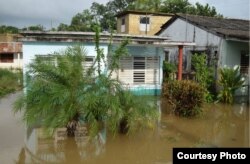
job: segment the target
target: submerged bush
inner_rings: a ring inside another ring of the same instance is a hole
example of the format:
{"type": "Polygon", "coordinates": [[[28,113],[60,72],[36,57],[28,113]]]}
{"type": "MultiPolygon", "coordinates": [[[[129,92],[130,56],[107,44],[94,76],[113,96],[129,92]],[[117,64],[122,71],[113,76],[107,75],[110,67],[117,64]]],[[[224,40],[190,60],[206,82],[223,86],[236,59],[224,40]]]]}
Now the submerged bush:
{"type": "Polygon", "coordinates": [[[195,116],[201,112],[201,107],[204,101],[204,88],[192,81],[186,80],[182,80],[184,81],[176,81],[168,83],[164,83],[163,86],[163,97],[167,98],[172,105],[174,110],[175,114],[186,117],[195,116]]]}
{"type": "Polygon", "coordinates": [[[0,97],[1,97],[7,94],[15,91],[21,88],[20,79],[22,73],[21,72],[21,71],[12,72],[11,70],[5,69],[0,69],[0,97]]]}
{"type": "Polygon", "coordinates": [[[195,73],[195,78],[197,82],[198,83],[203,87],[205,91],[204,94],[206,102],[212,102],[213,100],[214,95],[212,95],[212,93],[211,89],[213,88],[213,84],[214,80],[213,75],[214,70],[210,67],[207,66],[207,61],[206,56],[205,54],[197,55],[199,54],[196,54],[192,55],[192,66],[194,67],[195,73]]]}
{"type": "Polygon", "coordinates": [[[164,81],[174,80],[174,75],[177,69],[176,65],[172,63],[165,61],[163,63],[163,71],[164,81]]]}

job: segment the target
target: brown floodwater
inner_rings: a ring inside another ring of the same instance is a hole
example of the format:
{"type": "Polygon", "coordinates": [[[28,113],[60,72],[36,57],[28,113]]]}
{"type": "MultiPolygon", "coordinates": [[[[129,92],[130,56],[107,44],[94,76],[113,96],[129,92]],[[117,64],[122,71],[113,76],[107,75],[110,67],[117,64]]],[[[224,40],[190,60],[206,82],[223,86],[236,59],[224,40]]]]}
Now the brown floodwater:
{"type": "Polygon", "coordinates": [[[25,129],[19,115],[13,115],[12,110],[12,104],[20,93],[16,93],[8,96],[0,100],[0,163],[16,163],[21,164],[25,163],[29,164],[38,163],[58,163],[73,164],[78,163],[99,164],[111,164],[115,163],[124,164],[163,164],[172,163],[172,147],[249,147],[249,108],[244,104],[231,105],[213,104],[205,104],[202,115],[197,118],[183,118],[175,116],[163,100],[159,101],[161,114],[161,118],[154,130],[142,130],[130,135],[121,135],[111,136],[104,130],[100,131],[99,135],[91,142],[88,141],[88,137],[79,135],[75,138],[66,139],[59,136],[53,139],[44,137],[42,130],[38,128],[29,129],[25,129]]]}

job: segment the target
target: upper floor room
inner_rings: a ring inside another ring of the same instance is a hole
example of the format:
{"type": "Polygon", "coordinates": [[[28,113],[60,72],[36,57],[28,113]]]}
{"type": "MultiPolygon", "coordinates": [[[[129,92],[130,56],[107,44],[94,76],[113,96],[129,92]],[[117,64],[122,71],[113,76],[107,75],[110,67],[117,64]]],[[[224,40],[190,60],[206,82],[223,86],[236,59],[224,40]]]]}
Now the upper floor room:
{"type": "Polygon", "coordinates": [[[127,34],[136,35],[148,35],[152,36],[160,30],[162,25],[166,23],[168,20],[172,18],[173,14],[161,13],[151,12],[137,11],[127,10],[129,11],[124,11],[116,15],[117,19],[117,33],[127,34]]]}

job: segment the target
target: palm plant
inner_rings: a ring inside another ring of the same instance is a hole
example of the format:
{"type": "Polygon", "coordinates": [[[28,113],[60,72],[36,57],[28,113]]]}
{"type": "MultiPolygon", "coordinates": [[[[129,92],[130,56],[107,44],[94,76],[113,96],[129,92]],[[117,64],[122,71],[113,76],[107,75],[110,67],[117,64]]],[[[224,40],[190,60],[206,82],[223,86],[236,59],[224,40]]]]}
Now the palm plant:
{"type": "Polygon", "coordinates": [[[37,57],[29,67],[26,90],[26,94],[15,102],[14,112],[23,111],[23,118],[27,125],[31,125],[38,124],[48,129],[54,130],[59,127],[67,127],[68,136],[73,136],[78,125],[83,123],[88,125],[91,137],[97,134],[99,127],[106,124],[112,132],[117,132],[123,120],[127,120],[125,127],[132,129],[144,121],[145,125],[150,125],[149,122],[153,122],[158,118],[154,104],[147,105],[147,103],[138,101],[139,98],[128,91],[124,90],[120,82],[116,79],[112,79],[110,74],[114,69],[118,69],[119,64],[117,64],[119,58],[126,54],[124,49],[128,43],[127,40],[113,52],[109,52],[111,56],[111,62],[109,74],[101,70],[101,63],[104,59],[103,51],[99,46],[99,30],[97,27],[96,36],[96,47],[97,57],[92,66],[89,70],[85,70],[83,64],[85,60],[86,52],[82,47],[78,46],[68,47],[65,51],[56,53],[47,61],[37,57]]]}
{"type": "Polygon", "coordinates": [[[223,89],[219,92],[218,99],[223,102],[226,103],[232,104],[233,102],[233,97],[235,93],[235,91],[241,87],[243,86],[244,81],[241,74],[239,72],[239,67],[235,67],[237,68],[224,68],[220,70],[221,77],[219,81],[219,83],[222,88],[223,89]]]}
{"type": "Polygon", "coordinates": [[[84,70],[83,64],[86,52],[79,46],[75,47],[70,47],[64,52],[56,53],[46,61],[42,58],[37,57],[29,66],[28,76],[27,79],[26,94],[15,103],[15,110],[16,112],[22,109],[24,110],[23,120],[24,119],[28,125],[40,124],[43,126],[49,128],[56,128],[65,125],[67,128],[69,135],[72,135],[77,123],[78,122],[84,106],[83,96],[86,92],[85,86],[89,83],[90,79],[83,76],[84,70]]]}

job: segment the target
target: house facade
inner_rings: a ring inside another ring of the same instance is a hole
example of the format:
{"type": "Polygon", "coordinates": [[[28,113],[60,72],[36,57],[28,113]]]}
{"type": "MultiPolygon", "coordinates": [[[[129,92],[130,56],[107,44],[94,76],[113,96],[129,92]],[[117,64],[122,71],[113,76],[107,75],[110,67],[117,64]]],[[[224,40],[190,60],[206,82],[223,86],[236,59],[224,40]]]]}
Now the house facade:
{"type": "MultiPolygon", "coordinates": [[[[125,57],[120,60],[120,69],[115,72],[113,72],[112,77],[117,79],[122,82],[124,88],[132,90],[135,93],[139,95],[160,95],[163,78],[162,66],[165,55],[164,48],[167,46],[189,46],[194,44],[186,43],[171,42],[167,37],[134,35],[122,34],[114,34],[112,37],[112,49],[115,49],[124,39],[128,38],[130,42],[127,48],[129,56],[125,57]]],[[[21,33],[23,37],[21,39],[23,46],[23,52],[24,56],[23,61],[23,66],[24,74],[27,70],[29,65],[35,57],[40,56],[44,57],[55,54],[54,52],[62,51],[69,47],[77,44],[83,46],[87,52],[86,61],[89,63],[84,65],[89,65],[93,64],[94,60],[97,55],[95,47],[95,33],[89,32],[28,32],[30,31],[21,33]]],[[[106,60],[108,62],[110,38],[110,34],[102,33],[100,36],[100,46],[103,50],[106,60]]],[[[108,70],[103,62],[102,67],[103,72],[108,70]]]]}
{"type": "MultiPolygon", "coordinates": [[[[191,41],[195,43],[196,45],[192,47],[187,47],[183,49],[183,70],[189,73],[192,69],[191,64],[191,60],[192,54],[197,53],[205,53],[207,56],[207,64],[211,66],[213,65],[218,70],[219,68],[240,66],[240,71],[245,77],[246,81],[246,85],[249,85],[249,58],[250,32],[250,20],[229,19],[217,18],[182,14],[178,14],[163,25],[161,29],[156,35],[164,37],[169,37],[173,41],[181,41],[181,40],[186,42],[191,41]]],[[[177,50],[175,47],[167,50],[167,60],[172,61],[176,61],[177,55],[177,50]]],[[[215,78],[219,79],[217,71],[215,74],[215,78]]]]}
{"type": "Polygon", "coordinates": [[[17,42],[17,35],[7,34],[1,34],[0,37],[0,68],[3,68],[22,69],[22,44],[21,42],[17,42]]]}
{"type": "Polygon", "coordinates": [[[123,34],[142,35],[147,35],[152,36],[157,32],[160,30],[161,26],[165,23],[173,16],[172,14],[160,13],[151,12],[133,11],[125,11],[118,14],[117,15],[117,33],[123,34]]]}

